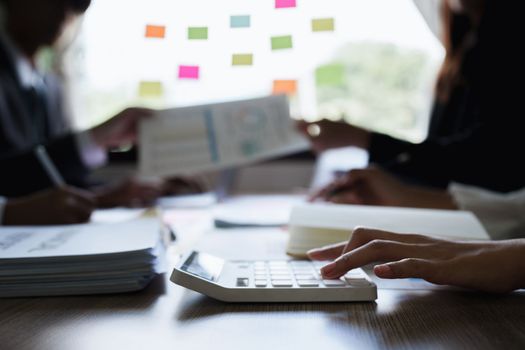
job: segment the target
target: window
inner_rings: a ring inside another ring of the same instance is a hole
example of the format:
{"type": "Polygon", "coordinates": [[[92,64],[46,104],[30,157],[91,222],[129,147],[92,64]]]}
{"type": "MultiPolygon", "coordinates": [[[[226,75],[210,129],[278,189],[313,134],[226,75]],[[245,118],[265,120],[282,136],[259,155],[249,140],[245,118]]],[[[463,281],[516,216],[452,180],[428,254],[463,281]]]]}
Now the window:
{"type": "Polygon", "coordinates": [[[195,0],[182,2],[170,0],[95,0],[83,19],[81,28],[65,57],[67,65],[72,106],[77,126],[83,128],[99,122],[129,105],[143,105],[160,108],[256,97],[280,91],[289,92],[294,116],[312,120],[321,117],[336,119],[343,118],[356,124],[415,141],[422,139],[425,134],[434,79],[443,54],[442,47],[430,31],[411,0],[296,0],[296,7],[275,9],[275,0],[195,0]]]}

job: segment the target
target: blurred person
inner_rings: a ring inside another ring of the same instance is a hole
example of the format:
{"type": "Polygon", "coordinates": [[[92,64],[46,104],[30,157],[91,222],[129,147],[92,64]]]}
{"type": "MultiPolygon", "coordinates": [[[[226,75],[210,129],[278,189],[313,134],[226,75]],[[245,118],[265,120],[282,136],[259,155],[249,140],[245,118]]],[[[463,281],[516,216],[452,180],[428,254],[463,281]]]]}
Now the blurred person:
{"type": "Polygon", "coordinates": [[[499,1],[483,0],[444,0],[443,7],[444,39],[446,54],[436,85],[435,100],[426,140],[418,144],[414,144],[341,122],[322,121],[315,124],[302,122],[297,125],[310,139],[313,149],[318,152],[337,147],[355,146],[369,151],[370,163],[379,165],[387,171],[408,182],[444,189],[453,181],[501,192],[516,191],[524,186],[525,168],[520,165],[519,151],[525,148],[520,92],[514,85],[523,79],[523,55],[519,45],[521,34],[518,17],[520,4],[506,0],[499,1]]]}
{"type": "MultiPolygon", "coordinates": [[[[139,120],[152,116],[152,111],[144,108],[128,108],[104,123],[82,132],[72,132],[65,110],[60,79],[54,74],[41,74],[36,67],[36,57],[40,48],[54,44],[68,24],[86,11],[90,4],[90,0],[0,0],[0,11],[4,18],[0,19],[0,163],[2,167],[0,174],[0,195],[12,199],[22,196],[29,196],[52,186],[50,179],[36,158],[34,152],[36,146],[43,145],[68,185],[91,190],[97,207],[122,206],[142,206],[151,204],[161,195],[175,192],[180,188],[196,191],[197,186],[191,182],[177,181],[142,182],[136,179],[129,179],[116,184],[94,186],[88,179],[91,170],[106,163],[107,150],[136,142],[139,120]]],[[[50,191],[74,199],[79,194],[70,189],[50,191]]]]}

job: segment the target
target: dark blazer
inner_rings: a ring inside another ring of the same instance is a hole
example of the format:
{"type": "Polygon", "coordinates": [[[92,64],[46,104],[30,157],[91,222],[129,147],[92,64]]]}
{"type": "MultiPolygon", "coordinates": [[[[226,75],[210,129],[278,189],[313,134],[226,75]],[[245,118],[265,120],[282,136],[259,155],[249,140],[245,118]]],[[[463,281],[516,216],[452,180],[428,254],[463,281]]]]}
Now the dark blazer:
{"type": "Polygon", "coordinates": [[[0,196],[13,197],[24,195],[53,186],[48,177],[33,154],[35,146],[39,144],[45,145],[51,158],[67,182],[72,185],[81,186],[85,183],[88,170],[82,162],[75,138],[71,132],[63,109],[60,83],[54,76],[45,77],[45,90],[42,98],[47,102],[43,104],[36,103],[35,92],[24,88],[18,79],[14,65],[2,41],[0,40],[0,191],[0,196]]]}
{"type": "Polygon", "coordinates": [[[477,44],[467,53],[462,66],[462,73],[465,83],[455,89],[447,104],[435,103],[426,140],[419,144],[413,144],[376,133],[372,135],[370,151],[370,162],[382,165],[391,172],[407,180],[421,184],[444,188],[452,181],[474,185],[497,191],[507,192],[525,187],[525,168],[523,164],[525,146],[523,101],[524,61],[521,34],[522,30],[518,28],[519,21],[512,9],[512,3],[504,0],[499,2],[489,1],[479,30],[477,44]]]}

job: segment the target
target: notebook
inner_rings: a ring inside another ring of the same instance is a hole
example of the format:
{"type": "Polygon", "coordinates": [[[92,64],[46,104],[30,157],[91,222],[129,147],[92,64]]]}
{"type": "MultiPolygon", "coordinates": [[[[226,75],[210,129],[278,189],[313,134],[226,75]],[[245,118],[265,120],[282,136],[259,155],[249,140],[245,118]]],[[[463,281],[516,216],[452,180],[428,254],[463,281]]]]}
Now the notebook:
{"type": "Polygon", "coordinates": [[[351,236],[352,232],[355,227],[361,226],[403,233],[415,233],[453,239],[474,240],[478,239],[482,240],[489,239],[488,234],[476,217],[471,212],[463,211],[427,209],[355,205],[319,204],[315,203],[298,205],[292,209],[289,226],[289,239],[287,247],[287,253],[296,257],[305,257],[308,250],[326,245],[348,240],[351,236]]]}

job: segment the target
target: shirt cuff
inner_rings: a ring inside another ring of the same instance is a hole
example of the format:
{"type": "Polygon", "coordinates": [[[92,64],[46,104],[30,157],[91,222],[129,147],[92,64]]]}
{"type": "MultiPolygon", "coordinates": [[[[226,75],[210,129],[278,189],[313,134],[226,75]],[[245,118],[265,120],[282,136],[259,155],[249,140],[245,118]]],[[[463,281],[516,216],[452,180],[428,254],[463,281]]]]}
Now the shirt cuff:
{"type": "Polygon", "coordinates": [[[76,135],[76,140],[80,155],[83,162],[88,168],[93,169],[101,166],[107,163],[107,153],[105,149],[97,145],[93,140],[88,130],[77,134],[76,135]]]}
{"type": "Polygon", "coordinates": [[[3,225],[3,218],[6,202],[7,204],[7,199],[3,197],[0,197],[0,225],[3,225]]]}
{"type": "Polygon", "coordinates": [[[492,239],[508,239],[518,237],[525,229],[525,220],[522,216],[522,213],[525,208],[525,192],[524,190],[507,194],[494,192],[479,188],[456,183],[452,183],[448,189],[458,207],[463,210],[471,211],[478,218],[489,234],[492,239]]]}

